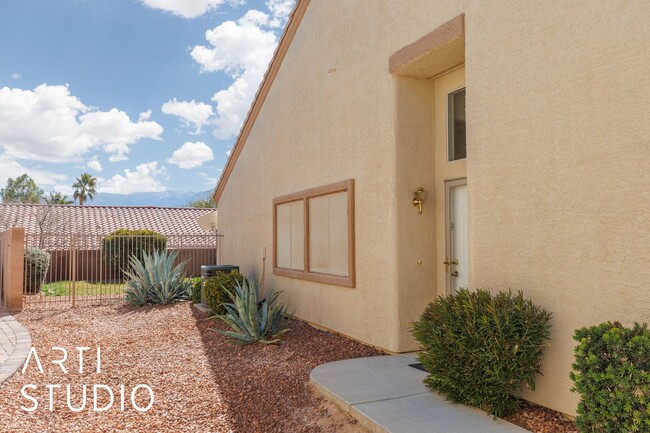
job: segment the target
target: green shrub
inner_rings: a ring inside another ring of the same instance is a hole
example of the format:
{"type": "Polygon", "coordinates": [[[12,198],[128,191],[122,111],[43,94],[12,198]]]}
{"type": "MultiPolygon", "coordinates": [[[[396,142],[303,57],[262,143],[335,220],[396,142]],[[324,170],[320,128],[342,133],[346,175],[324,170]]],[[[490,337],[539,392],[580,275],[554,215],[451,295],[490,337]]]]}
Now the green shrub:
{"type": "Polygon", "coordinates": [[[125,272],[128,279],[126,283],[125,298],[127,302],[134,305],[157,304],[166,304],[189,299],[190,284],[186,280],[184,273],[186,262],[173,266],[177,256],[177,252],[168,254],[167,251],[156,251],[152,254],[144,253],[142,262],[132,255],[130,263],[132,270],[125,272]]]}
{"type": "Polygon", "coordinates": [[[636,324],[631,328],[624,327],[619,323],[607,322],[596,326],[577,329],[573,338],[579,343],[575,349],[575,361],[572,367],[571,378],[574,382],[574,390],[582,396],[577,411],[576,423],[582,433],[611,433],[650,432],[650,332],[646,324],[636,324]]]}
{"type": "Polygon", "coordinates": [[[103,257],[105,262],[122,277],[124,272],[130,270],[130,261],[132,256],[135,256],[138,261],[142,260],[145,252],[151,254],[155,251],[164,251],[166,248],[167,238],[159,233],[151,230],[134,230],[120,229],[113,232],[109,235],[103,238],[101,244],[103,257]]]}
{"type": "Polygon", "coordinates": [[[213,314],[217,315],[224,314],[226,311],[223,305],[224,304],[232,301],[231,300],[229,293],[234,293],[237,284],[243,284],[244,276],[237,273],[218,273],[217,275],[207,278],[204,284],[204,290],[206,302],[213,314]]]}
{"type": "Polygon", "coordinates": [[[288,317],[285,305],[276,301],[281,292],[270,292],[267,298],[260,300],[259,286],[255,279],[249,281],[246,277],[241,284],[238,280],[234,288],[234,292],[229,293],[233,302],[224,304],[226,310],[225,314],[217,316],[231,328],[230,332],[217,329],[212,330],[231,338],[233,343],[243,345],[258,342],[266,344],[275,344],[280,342],[279,336],[289,331],[286,327],[288,317]]]}
{"type": "Polygon", "coordinates": [[[510,291],[493,294],[485,290],[471,291],[464,288],[454,295],[442,296],[428,306],[418,321],[413,324],[413,334],[422,347],[419,357],[429,375],[424,382],[429,389],[443,393],[452,401],[481,408],[496,417],[510,414],[517,408],[518,400],[514,395],[526,384],[534,390],[535,384],[535,375],[540,372],[540,362],[545,344],[550,335],[550,314],[523,297],[521,292],[514,296],[510,291]]]}
{"type": "Polygon", "coordinates": [[[192,278],[187,278],[186,281],[190,286],[190,299],[193,304],[201,303],[201,289],[202,281],[201,277],[196,277],[192,278]]]}
{"type": "Polygon", "coordinates": [[[25,281],[24,292],[30,294],[35,294],[39,292],[49,269],[51,259],[51,255],[45,251],[37,248],[27,247],[24,252],[24,275],[25,281]]]}

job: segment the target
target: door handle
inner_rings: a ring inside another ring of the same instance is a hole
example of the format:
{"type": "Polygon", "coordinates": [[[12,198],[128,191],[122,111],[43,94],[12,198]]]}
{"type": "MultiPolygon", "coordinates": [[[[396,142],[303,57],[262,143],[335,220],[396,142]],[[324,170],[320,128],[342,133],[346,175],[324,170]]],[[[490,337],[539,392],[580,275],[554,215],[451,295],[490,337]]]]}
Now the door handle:
{"type": "Polygon", "coordinates": [[[452,278],[453,277],[457,277],[459,276],[459,272],[457,271],[455,271],[451,273],[452,278]]]}

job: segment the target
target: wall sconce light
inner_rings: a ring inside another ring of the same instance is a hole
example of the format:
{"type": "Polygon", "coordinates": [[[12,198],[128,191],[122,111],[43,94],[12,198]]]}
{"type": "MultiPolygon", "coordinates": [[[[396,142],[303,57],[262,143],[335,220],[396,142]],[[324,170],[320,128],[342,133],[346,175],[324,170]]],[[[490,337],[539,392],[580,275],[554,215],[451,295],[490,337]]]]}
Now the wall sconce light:
{"type": "Polygon", "coordinates": [[[414,193],[414,197],[412,201],[413,206],[417,207],[419,211],[420,215],[422,212],[422,205],[424,200],[426,196],[426,193],[423,188],[418,188],[414,193]]]}

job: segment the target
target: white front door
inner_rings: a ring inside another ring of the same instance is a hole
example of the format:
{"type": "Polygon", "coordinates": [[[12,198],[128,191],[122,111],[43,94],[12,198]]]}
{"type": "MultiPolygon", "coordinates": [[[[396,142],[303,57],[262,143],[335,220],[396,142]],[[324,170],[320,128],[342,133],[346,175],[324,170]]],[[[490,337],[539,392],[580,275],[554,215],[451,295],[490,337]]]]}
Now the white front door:
{"type": "Polygon", "coordinates": [[[469,273],[468,234],[467,199],[467,188],[466,179],[452,181],[446,182],[447,202],[447,260],[447,289],[448,293],[454,293],[461,288],[467,288],[469,283],[468,274],[469,273]]]}

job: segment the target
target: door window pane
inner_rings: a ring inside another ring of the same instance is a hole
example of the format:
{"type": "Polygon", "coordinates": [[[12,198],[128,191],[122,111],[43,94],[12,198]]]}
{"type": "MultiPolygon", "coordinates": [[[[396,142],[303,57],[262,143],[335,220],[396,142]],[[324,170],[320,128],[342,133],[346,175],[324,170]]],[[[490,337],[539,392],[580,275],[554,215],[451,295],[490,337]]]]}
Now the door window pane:
{"type": "Polygon", "coordinates": [[[448,150],[449,162],[466,158],[466,132],[465,109],[465,89],[448,94],[448,150]]]}
{"type": "Polygon", "coordinates": [[[469,247],[468,242],[467,192],[467,185],[460,185],[450,188],[450,230],[451,241],[450,244],[450,256],[452,260],[457,261],[457,265],[453,265],[453,271],[457,272],[457,275],[452,274],[452,293],[456,293],[461,288],[468,288],[468,277],[469,270],[468,261],[468,251],[469,247]]]}

